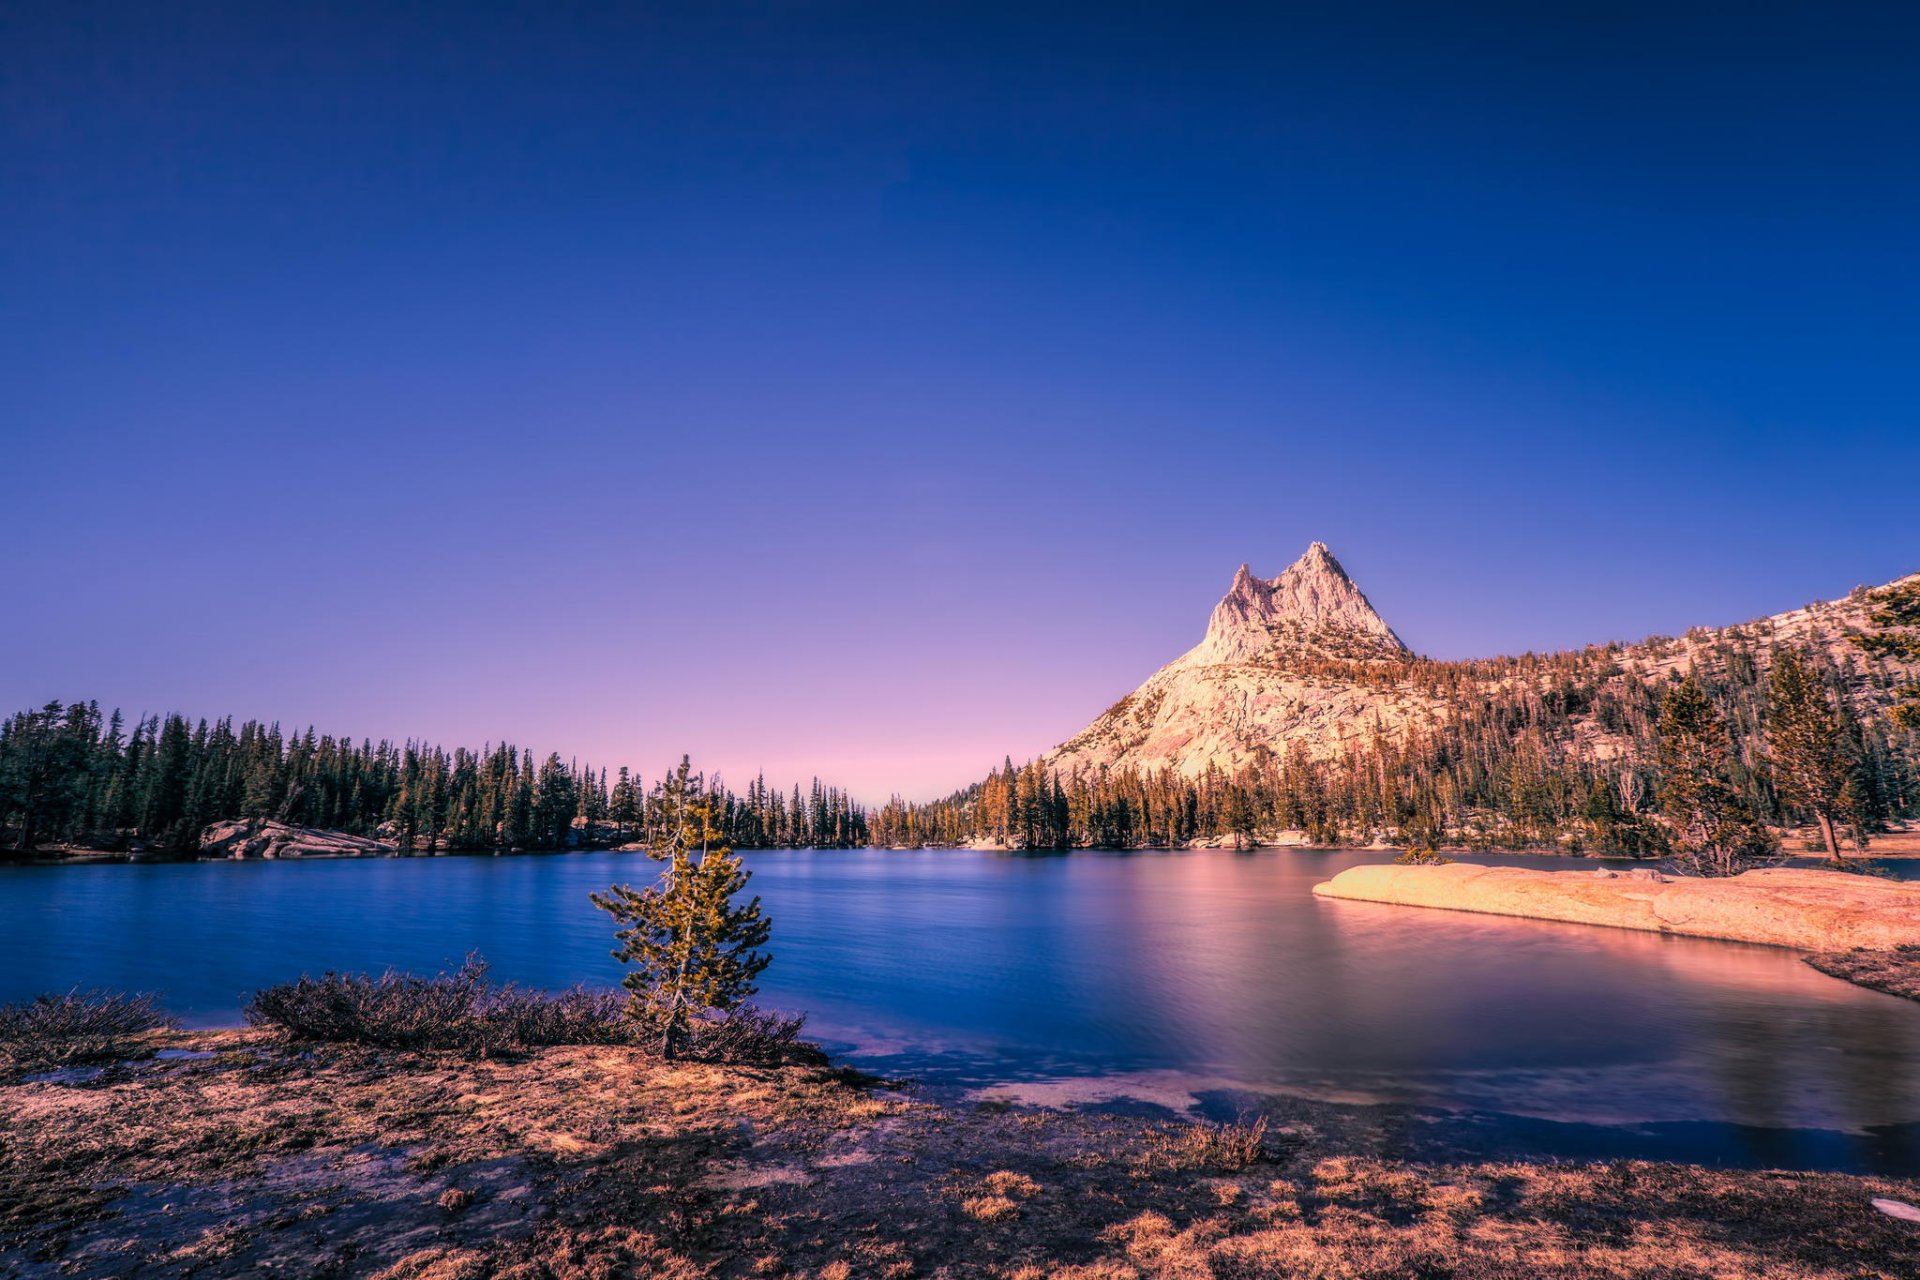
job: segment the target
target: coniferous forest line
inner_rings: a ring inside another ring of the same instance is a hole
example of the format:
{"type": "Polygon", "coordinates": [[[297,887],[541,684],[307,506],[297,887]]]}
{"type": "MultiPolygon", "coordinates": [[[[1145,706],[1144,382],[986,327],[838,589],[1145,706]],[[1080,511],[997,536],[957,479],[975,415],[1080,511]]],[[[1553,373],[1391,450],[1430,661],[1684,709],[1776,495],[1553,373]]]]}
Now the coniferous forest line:
{"type": "MultiPolygon", "coordinates": [[[[54,703],[10,717],[0,729],[0,841],[18,852],[47,844],[192,856],[206,827],[227,821],[265,821],[388,839],[403,851],[556,850],[645,840],[647,784],[633,771],[565,761],[555,752],[537,764],[531,752],[504,743],[479,750],[318,735],[313,729],[286,735],[276,723],[191,720],[179,714],[143,718],[128,729],[119,711],[104,716],[96,702],[54,703]]],[[[705,780],[722,833],[735,848],[856,846],[866,841],[866,813],[842,790],[819,781],[785,792],[756,777],[739,796],[716,776],[705,780]]]]}
{"type": "MultiPolygon", "coordinates": [[[[1450,663],[1416,660],[1400,665],[1397,682],[1444,697],[1451,713],[1440,722],[1396,736],[1381,730],[1335,759],[1259,749],[1243,767],[1193,776],[1124,767],[1063,771],[1007,759],[980,782],[929,804],[893,799],[871,813],[834,785],[774,787],[758,776],[738,795],[714,775],[704,781],[721,834],[734,848],[993,845],[1016,849],[1176,847],[1203,841],[1251,844],[1286,830],[1323,845],[1383,838],[1396,843],[1519,848],[1554,844],[1582,851],[1648,855],[1669,852],[1671,823],[1663,824],[1662,710],[1684,682],[1715,721],[1717,784],[1752,821],[1780,826],[1815,820],[1860,842],[1920,811],[1920,690],[1909,684],[1920,661],[1920,583],[1892,595],[1879,631],[1844,644],[1780,647],[1737,627],[1690,645],[1667,641],[1602,646],[1550,655],[1450,663]],[[1781,653],[1800,676],[1799,711],[1781,706],[1781,653]]],[[[245,820],[379,837],[408,852],[604,847],[646,839],[648,783],[625,766],[613,772],[502,744],[477,750],[285,732],[276,724],[152,716],[128,724],[92,702],[51,703],[0,723],[0,847],[20,853],[56,846],[192,857],[212,824],[245,820]]],[[[1388,678],[1374,662],[1341,669],[1316,656],[1313,676],[1374,682],[1388,678]]]]}

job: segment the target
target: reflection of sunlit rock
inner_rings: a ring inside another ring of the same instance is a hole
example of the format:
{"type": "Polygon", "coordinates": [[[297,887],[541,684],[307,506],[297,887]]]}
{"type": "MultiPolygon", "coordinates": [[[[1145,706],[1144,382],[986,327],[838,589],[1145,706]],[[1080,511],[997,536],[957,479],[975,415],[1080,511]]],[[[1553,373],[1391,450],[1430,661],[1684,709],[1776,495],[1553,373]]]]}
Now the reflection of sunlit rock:
{"type": "Polygon", "coordinates": [[[1316,896],[1543,919],[1817,950],[1920,944],[1920,885],[1815,870],[1765,869],[1723,879],[1669,878],[1607,872],[1545,872],[1518,867],[1361,865],[1314,887],[1316,896]]]}

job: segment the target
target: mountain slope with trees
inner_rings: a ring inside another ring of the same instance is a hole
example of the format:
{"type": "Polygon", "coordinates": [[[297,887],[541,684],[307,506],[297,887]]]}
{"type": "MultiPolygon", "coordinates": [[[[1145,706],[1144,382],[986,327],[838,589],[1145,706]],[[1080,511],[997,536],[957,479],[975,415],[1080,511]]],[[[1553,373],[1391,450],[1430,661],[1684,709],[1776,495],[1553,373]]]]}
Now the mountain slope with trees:
{"type": "Polygon", "coordinates": [[[931,805],[893,800],[871,816],[876,844],[975,843],[1016,847],[1180,845],[1198,840],[1256,841],[1289,830],[1317,843],[1382,837],[1398,842],[1520,847],[1551,843],[1631,854],[1671,851],[1676,825],[1661,819],[1661,712],[1671,693],[1691,680],[1724,738],[1716,784],[1748,820],[1780,825],[1822,817],[1857,841],[1920,806],[1920,718],[1911,714],[1920,667],[1920,576],[1745,624],[1551,654],[1442,662],[1409,654],[1321,543],[1278,578],[1263,583],[1243,569],[1211,619],[1205,639],[1060,747],[1021,767],[1008,760],[981,782],[931,805]],[[1777,655],[1791,654],[1792,681],[1772,681],[1777,655]]]}

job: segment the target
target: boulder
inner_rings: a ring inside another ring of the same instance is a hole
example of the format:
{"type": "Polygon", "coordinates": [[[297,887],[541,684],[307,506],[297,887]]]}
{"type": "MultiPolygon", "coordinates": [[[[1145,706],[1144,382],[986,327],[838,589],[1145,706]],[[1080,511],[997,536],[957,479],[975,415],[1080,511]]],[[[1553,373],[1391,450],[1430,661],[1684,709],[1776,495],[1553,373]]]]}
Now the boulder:
{"type": "Polygon", "coordinates": [[[241,859],[257,858],[344,857],[392,856],[400,852],[395,844],[335,831],[295,826],[272,821],[229,821],[210,825],[201,833],[200,852],[202,857],[241,859]]]}
{"type": "Polygon", "coordinates": [[[1442,866],[1369,865],[1351,868],[1314,887],[1316,896],[1598,925],[1822,951],[1920,944],[1920,884],[1831,871],[1781,868],[1753,870],[1734,877],[1707,879],[1632,872],[1550,871],[1456,863],[1442,866]]]}

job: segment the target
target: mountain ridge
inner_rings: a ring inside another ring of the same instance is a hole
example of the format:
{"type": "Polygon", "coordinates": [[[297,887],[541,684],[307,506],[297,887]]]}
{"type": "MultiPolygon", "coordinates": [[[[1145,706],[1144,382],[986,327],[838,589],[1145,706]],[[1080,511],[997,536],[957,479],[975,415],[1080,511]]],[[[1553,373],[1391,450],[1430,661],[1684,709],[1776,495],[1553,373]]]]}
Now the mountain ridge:
{"type": "MultiPolygon", "coordinates": [[[[1684,637],[1652,637],[1633,643],[1610,642],[1544,655],[1440,661],[1417,656],[1406,647],[1324,543],[1317,541],[1279,576],[1263,581],[1244,563],[1212,613],[1202,641],[1152,673],[1140,686],[1041,758],[1054,771],[1128,767],[1173,771],[1188,777],[1243,768],[1261,755],[1291,752],[1316,761],[1337,758],[1371,742],[1403,740],[1470,710],[1476,700],[1519,681],[1547,679],[1526,669],[1529,659],[1543,669],[1556,658],[1592,664],[1596,686],[1618,675],[1664,676],[1703,661],[1725,661],[1715,651],[1737,641],[1757,654],[1746,659],[1765,667],[1770,646],[1788,642],[1822,649],[1847,671],[1872,665],[1846,642],[1849,636],[1869,630],[1870,589],[1730,626],[1692,628],[1684,637]]],[[[1580,723],[1566,746],[1602,760],[1626,753],[1624,737],[1600,723],[1580,723]]],[[[1883,704],[1888,679],[1850,680],[1846,696],[1862,709],[1883,704]]]]}

